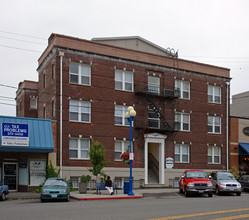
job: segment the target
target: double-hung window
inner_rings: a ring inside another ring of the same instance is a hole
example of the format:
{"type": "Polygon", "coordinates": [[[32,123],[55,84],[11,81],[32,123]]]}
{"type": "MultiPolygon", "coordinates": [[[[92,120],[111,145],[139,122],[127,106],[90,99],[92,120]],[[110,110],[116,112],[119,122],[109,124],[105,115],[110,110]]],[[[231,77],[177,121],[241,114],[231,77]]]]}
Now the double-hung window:
{"type": "Polygon", "coordinates": [[[178,90],[180,93],[180,98],[185,99],[190,99],[190,82],[188,81],[179,80],[175,80],[175,90],[178,90]]]}
{"type": "Polygon", "coordinates": [[[160,128],[160,119],[158,113],[157,113],[152,109],[148,109],[148,127],[151,128],[160,128]]]}
{"type": "Polygon", "coordinates": [[[70,138],[69,141],[69,158],[72,159],[89,159],[89,155],[88,153],[90,149],[90,140],[88,139],[74,138],[70,138]]]}
{"type": "Polygon", "coordinates": [[[69,120],[72,121],[87,122],[91,122],[91,103],[89,102],[82,101],[70,100],[69,115],[69,120]]]}
{"type": "Polygon", "coordinates": [[[160,94],[160,78],[158,77],[148,76],[148,91],[149,93],[160,94]]]}
{"type": "Polygon", "coordinates": [[[69,69],[70,75],[70,83],[74,83],[84,85],[91,85],[91,67],[90,65],[86,65],[80,64],[70,63],[69,69]]]}
{"type": "MultiPolygon", "coordinates": [[[[120,157],[122,153],[128,151],[126,150],[130,150],[129,149],[130,142],[128,141],[120,141],[122,140],[118,141],[119,140],[115,141],[115,159],[116,161],[120,161],[121,159],[120,157]]],[[[133,153],[133,150],[132,151],[133,153]]]]}
{"type": "Polygon", "coordinates": [[[213,164],[220,164],[221,162],[221,147],[215,146],[209,146],[208,149],[208,163],[213,164]]]}
{"type": "Polygon", "coordinates": [[[211,103],[216,103],[220,104],[221,102],[221,87],[218,86],[208,85],[208,102],[211,103]]]}
{"type": "Polygon", "coordinates": [[[189,163],[189,145],[181,144],[176,144],[175,147],[175,162],[185,163],[189,163]]]}
{"type": "Polygon", "coordinates": [[[208,116],[208,133],[213,133],[220,134],[221,132],[221,117],[212,116],[208,116]]]}
{"type": "Polygon", "coordinates": [[[37,109],[37,98],[33,97],[31,97],[30,100],[30,109],[37,109]]]}
{"type": "Polygon", "coordinates": [[[128,110],[127,111],[128,107],[127,106],[115,105],[115,125],[129,125],[129,123],[125,116],[125,115],[128,110]]]}
{"type": "Polygon", "coordinates": [[[175,130],[184,131],[190,131],[190,114],[188,113],[177,113],[179,112],[175,113],[175,130]]]}
{"type": "Polygon", "coordinates": [[[115,89],[118,90],[129,91],[133,91],[133,72],[122,70],[120,70],[116,69],[115,72],[115,89]]]}

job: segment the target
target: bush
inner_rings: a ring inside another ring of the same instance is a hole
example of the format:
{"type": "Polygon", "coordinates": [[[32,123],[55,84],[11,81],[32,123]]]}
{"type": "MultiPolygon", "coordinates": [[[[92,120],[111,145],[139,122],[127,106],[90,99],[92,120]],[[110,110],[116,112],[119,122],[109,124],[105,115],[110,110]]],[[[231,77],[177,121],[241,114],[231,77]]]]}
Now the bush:
{"type": "Polygon", "coordinates": [[[85,182],[86,183],[90,181],[91,180],[91,176],[89,175],[82,175],[80,179],[80,182],[85,182]]]}

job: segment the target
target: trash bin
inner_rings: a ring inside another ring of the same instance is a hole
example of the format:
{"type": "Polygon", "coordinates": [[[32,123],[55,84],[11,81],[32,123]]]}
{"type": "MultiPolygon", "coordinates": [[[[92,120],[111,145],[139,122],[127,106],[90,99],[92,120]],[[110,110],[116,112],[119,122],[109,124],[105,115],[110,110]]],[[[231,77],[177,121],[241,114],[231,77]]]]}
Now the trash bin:
{"type": "Polygon", "coordinates": [[[130,186],[129,188],[129,182],[124,182],[124,194],[128,194],[130,189],[129,190],[130,186]]]}

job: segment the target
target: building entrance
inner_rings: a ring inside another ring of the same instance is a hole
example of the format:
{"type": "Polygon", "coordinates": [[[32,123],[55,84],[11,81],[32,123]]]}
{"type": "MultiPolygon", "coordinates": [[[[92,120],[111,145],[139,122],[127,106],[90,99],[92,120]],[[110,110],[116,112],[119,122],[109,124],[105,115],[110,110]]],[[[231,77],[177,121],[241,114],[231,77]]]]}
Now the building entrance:
{"type": "Polygon", "coordinates": [[[13,163],[5,162],[7,163],[3,163],[3,183],[7,185],[8,185],[10,191],[16,191],[17,189],[17,163],[13,163]]]}

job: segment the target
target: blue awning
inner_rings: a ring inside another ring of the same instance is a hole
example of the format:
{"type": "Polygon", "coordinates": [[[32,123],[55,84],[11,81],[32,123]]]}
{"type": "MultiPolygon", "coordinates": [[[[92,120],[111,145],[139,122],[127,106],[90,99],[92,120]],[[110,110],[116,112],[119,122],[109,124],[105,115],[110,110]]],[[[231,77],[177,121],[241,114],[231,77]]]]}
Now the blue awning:
{"type": "Polygon", "coordinates": [[[0,146],[0,151],[24,152],[45,152],[49,153],[54,151],[53,135],[52,128],[52,121],[48,119],[29,118],[2,116],[0,116],[0,133],[1,137],[0,146]]]}
{"type": "Polygon", "coordinates": [[[249,155],[249,143],[239,143],[239,155],[249,155]]]}

